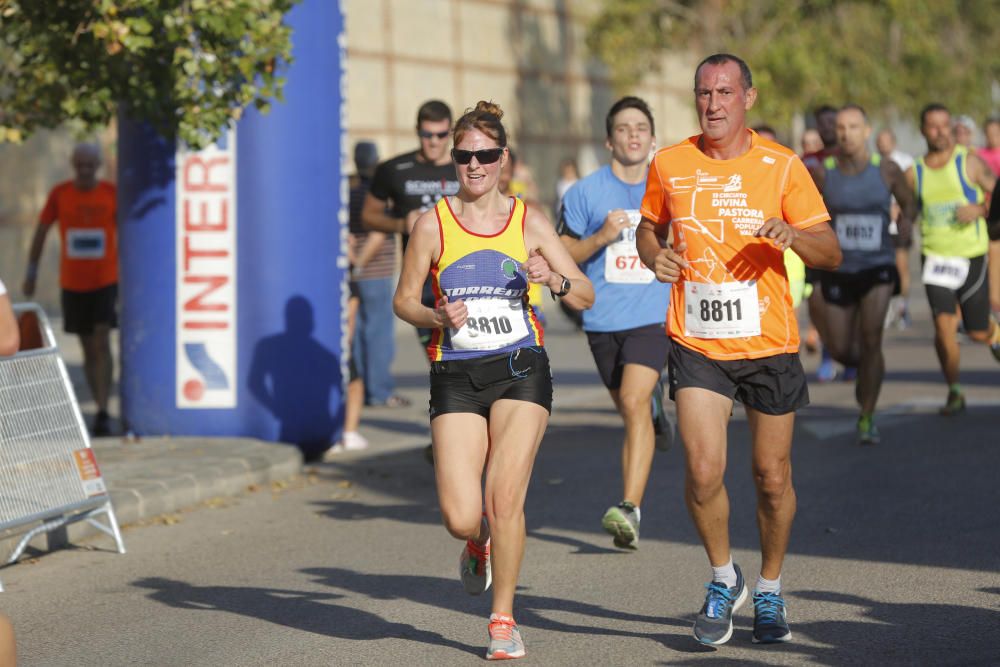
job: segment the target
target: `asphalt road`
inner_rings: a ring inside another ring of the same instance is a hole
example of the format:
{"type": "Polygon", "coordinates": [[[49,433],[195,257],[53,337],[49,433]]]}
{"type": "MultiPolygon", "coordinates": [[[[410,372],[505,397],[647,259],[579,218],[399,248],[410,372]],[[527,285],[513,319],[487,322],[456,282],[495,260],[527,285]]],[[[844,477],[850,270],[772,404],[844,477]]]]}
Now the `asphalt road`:
{"type": "MultiPolygon", "coordinates": [[[[856,447],[852,384],[811,385],[813,404],[797,420],[794,458],[798,513],[783,578],[794,642],[768,648],[750,644],[750,606],[738,612],[733,639],[719,650],[696,644],[690,630],[711,572],[682,502],[682,451],[657,456],[643,512],[641,547],[635,554],[616,551],[599,526],[604,509],[619,500],[620,424],[594,370],[585,341],[556,317],[546,337],[555,370],[557,406],[536,465],[527,505],[529,536],[515,612],[525,637],[529,663],[542,665],[851,664],[989,665],[1000,663],[1000,519],[996,471],[1000,469],[1000,369],[984,348],[963,345],[963,381],[971,401],[968,414],[947,420],[935,413],[945,394],[933,352],[925,306],[917,296],[917,324],[907,332],[891,332],[881,418],[882,446],[856,447]]],[[[118,556],[103,539],[4,568],[0,607],[15,620],[22,665],[472,665],[484,658],[489,600],[465,595],[455,572],[461,546],[440,526],[431,467],[424,463],[426,380],[414,340],[403,332],[397,366],[403,392],[415,400],[413,408],[368,410],[364,431],[374,443],[369,450],[315,466],[295,482],[203,506],[125,530],[129,554],[118,556]]],[[[731,527],[735,558],[752,581],[760,566],[745,421],[739,408],[733,417],[727,485],[732,499],[731,527]]]]}

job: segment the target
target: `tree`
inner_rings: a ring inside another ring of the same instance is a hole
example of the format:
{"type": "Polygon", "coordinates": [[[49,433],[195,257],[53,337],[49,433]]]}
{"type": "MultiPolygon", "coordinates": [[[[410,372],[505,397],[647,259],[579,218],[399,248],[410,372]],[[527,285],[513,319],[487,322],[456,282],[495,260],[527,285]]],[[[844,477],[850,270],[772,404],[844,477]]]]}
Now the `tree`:
{"type": "Polygon", "coordinates": [[[0,139],[17,141],[37,128],[54,127],[67,120],[77,120],[89,127],[106,125],[122,104],[128,116],[149,122],[166,137],[177,138],[196,148],[210,143],[251,104],[266,112],[270,99],[280,99],[284,81],[280,71],[291,62],[291,31],[283,19],[297,0],[0,0],[0,139]]]}
{"type": "Polygon", "coordinates": [[[636,84],[645,72],[658,72],[666,51],[696,53],[697,59],[715,52],[730,52],[744,58],[751,67],[760,93],[754,115],[772,124],[787,126],[793,115],[824,103],[857,102],[878,117],[914,117],[925,104],[933,101],[945,103],[955,111],[981,116],[992,109],[991,86],[1000,80],[1000,36],[995,21],[1000,12],[1000,0],[880,0],[606,0],[603,11],[590,23],[587,42],[593,53],[607,64],[616,83],[623,88],[636,84]]]}

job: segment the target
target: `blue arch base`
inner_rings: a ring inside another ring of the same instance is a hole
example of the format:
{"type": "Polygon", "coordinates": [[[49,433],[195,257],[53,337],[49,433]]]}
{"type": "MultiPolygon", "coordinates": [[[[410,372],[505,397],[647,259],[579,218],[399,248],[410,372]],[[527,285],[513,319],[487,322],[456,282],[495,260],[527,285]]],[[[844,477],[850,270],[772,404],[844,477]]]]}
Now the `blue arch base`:
{"type": "Polygon", "coordinates": [[[236,228],[229,251],[235,258],[230,271],[200,271],[184,236],[178,234],[178,152],[144,125],[122,118],[119,125],[119,202],[122,300],[121,339],[123,420],[137,434],[245,436],[298,445],[307,457],[316,457],[339,438],[342,427],[346,364],[343,354],[345,272],[341,178],[342,107],[341,90],[342,55],[336,38],[344,25],[337,1],[305,0],[291,11],[295,63],[289,68],[284,102],[275,104],[267,117],[249,110],[235,131],[235,185],[226,219],[236,228]],[[233,336],[198,339],[198,332],[229,326],[233,336]],[[193,326],[186,313],[193,308],[205,316],[193,326]]]}

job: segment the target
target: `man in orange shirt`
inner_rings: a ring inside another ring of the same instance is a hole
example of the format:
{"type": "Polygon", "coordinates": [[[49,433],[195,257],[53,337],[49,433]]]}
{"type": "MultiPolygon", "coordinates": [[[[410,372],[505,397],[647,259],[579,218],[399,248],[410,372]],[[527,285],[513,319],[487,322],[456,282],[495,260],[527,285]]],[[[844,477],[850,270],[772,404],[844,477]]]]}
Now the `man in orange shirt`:
{"type": "Polygon", "coordinates": [[[747,64],[732,54],[717,54],[705,59],[695,71],[695,98],[702,133],[657,152],[650,168],[636,245],[643,263],[653,269],[659,281],[673,283],[666,328],[674,343],[669,357],[670,393],[677,406],[678,422],[686,453],[686,502],[714,570],[706,599],[693,628],[699,642],[718,646],[732,637],[732,614],[747,598],[747,589],[740,568],[732,562],[728,529],[729,499],[723,482],[726,464],[727,428],[735,399],[744,404],[751,432],[762,562],[754,596],[754,643],[790,641],[779,577],[796,506],[790,463],[794,411],[809,403],[805,377],[798,355],[799,338],[782,252],[791,247],[808,266],[832,271],[841,263],[841,253],[821,196],[801,160],[791,151],[748,130],[744,118],[758,96],[747,64]]]}
{"type": "Polygon", "coordinates": [[[40,258],[47,234],[54,223],[58,221],[61,245],[60,282],[62,290],[61,298],[65,332],[79,335],[83,350],[85,375],[98,410],[92,431],[95,436],[109,435],[111,423],[107,409],[113,373],[113,362],[110,345],[110,329],[118,325],[116,309],[118,274],[116,221],[116,190],[113,184],[96,178],[101,162],[100,149],[94,144],[79,144],[74,150],[71,161],[75,179],[58,184],[52,189],[39,219],[30,250],[27,272],[23,287],[24,294],[29,297],[34,294],[40,258]]]}

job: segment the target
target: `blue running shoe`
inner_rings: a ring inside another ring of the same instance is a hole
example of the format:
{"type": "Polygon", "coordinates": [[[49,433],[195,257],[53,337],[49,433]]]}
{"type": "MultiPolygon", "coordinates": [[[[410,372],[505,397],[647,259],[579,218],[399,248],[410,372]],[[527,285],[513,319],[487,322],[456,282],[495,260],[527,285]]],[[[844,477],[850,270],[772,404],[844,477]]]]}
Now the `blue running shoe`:
{"type": "Polygon", "coordinates": [[[837,373],[835,365],[832,359],[824,354],[820,364],[817,369],[816,374],[817,381],[821,383],[833,382],[836,379],[837,373]]]}
{"type": "Polygon", "coordinates": [[[713,581],[705,585],[708,590],[704,604],[696,619],[694,626],[694,637],[701,643],[709,645],[721,645],[727,642],[731,637],[733,629],[732,618],[734,612],[741,607],[746,600],[748,594],[741,570],[738,565],[733,564],[737,575],[737,584],[732,587],[726,587],[724,583],[713,581]]]}
{"type": "Polygon", "coordinates": [[[779,593],[754,592],[753,597],[754,612],[755,611],[752,643],[781,643],[791,641],[792,637],[786,618],[786,609],[784,601],[779,593]]]}

